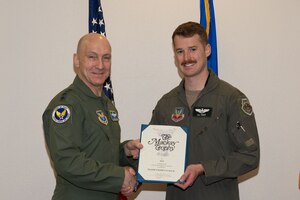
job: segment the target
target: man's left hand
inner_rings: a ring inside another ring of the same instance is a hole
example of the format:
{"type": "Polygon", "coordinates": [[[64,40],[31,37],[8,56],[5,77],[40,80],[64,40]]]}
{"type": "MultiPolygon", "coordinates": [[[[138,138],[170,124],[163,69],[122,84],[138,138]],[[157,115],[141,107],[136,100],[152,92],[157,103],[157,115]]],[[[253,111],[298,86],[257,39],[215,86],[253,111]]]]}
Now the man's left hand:
{"type": "Polygon", "coordinates": [[[185,172],[181,177],[179,181],[179,183],[176,183],[174,184],[184,190],[189,187],[193,185],[194,182],[199,175],[203,174],[204,170],[202,164],[191,164],[186,168],[185,172]]]}
{"type": "Polygon", "coordinates": [[[135,159],[137,159],[139,154],[139,149],[142,149],[143,147],[143,146],[138,139],[136,140],[131,140],[124,145],[124,149],[126,156],[130,157],[131,156],[135,159]]]}

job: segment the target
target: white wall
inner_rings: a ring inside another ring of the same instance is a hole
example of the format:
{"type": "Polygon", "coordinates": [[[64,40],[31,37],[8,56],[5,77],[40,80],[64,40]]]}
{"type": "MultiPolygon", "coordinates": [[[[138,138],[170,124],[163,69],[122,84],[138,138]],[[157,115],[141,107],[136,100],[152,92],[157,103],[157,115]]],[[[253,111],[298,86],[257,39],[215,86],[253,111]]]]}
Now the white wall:
{"type": "MultiPolygon", "coordinates": [[[[72,55],[79,37],[87,32],[88,1],[60,0],[42,1],[38,0],[16,1],[0,1],[0,22],[1,26],[0,43],[0,63],[1,69],[0,90],[1,94],[0,103],[1,108],[0,123],[0,199],[12,200],[21,199],[31,199],[35,200],[50,199],[55,183],[53,172],[50,165],[45,146],[43,134],[41,116],[50,99],[58,92],[70,84],[74,77],[72,69],[72,55]]],[[[299,129],[300,97],[299,63],[300,41],[300,17],[299,13],[300,1],[296,0],[255,0],[249,1],[225,0],[214,0],[217,28],[219,59],[219,76],[242,90],[249,97],[255,112],[261,141],[261,162],[258,175],[240,183],[240,195],[243,200],[262,200],[269,199],[280,200],[284,199],[295,200],[299,199],[298,176],[300,169],[299,129]]],[[[180,80],[174,67],[171,45],[171,35],[176,26],[188,20],[199,21],[199,0],[121,0],[102,0],[108,35],[113,48],[113,70],[112,78],[116,104],[120,113],[122,132],[122,139],[139,138],[140,124],[150,121],[151,112],[157,101],[162,95],[178,84],[180,80]]],[[[137,196],[138,200],[164,199],[164,188],[144,186],[137,196]]]]}

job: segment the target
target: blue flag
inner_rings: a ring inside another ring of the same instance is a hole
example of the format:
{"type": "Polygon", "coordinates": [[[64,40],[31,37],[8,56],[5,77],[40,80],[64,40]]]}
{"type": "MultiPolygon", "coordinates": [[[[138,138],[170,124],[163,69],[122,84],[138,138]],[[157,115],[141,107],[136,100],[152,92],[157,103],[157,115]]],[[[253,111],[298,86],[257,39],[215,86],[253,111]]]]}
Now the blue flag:
{"type": "MultiPolygon", "coordinates": [[[[105,28],[105,24],[104,20],[103,13],[101,5],[100,0],[89,0],[89,32],[92,32],[102,34],[100,35],[106,36],[105,28]]],[[[112,83],[110,77],[110,75],[106,80],[103,86],[103,90],[106,96],[114,103],[114,98],[113,94],[112,83]]]]}
{"type": "Polygon", "coordinates": [[[211,46],[211,54],[208,58],[208,67],[213,70],[217,75],[218,73],[218,65],[217,50],[217,46],[216,29],[215,20],[214,9],[213,0],[200,0],[200,23],[206,30],[208,37],[208,41],[211,46]]]}

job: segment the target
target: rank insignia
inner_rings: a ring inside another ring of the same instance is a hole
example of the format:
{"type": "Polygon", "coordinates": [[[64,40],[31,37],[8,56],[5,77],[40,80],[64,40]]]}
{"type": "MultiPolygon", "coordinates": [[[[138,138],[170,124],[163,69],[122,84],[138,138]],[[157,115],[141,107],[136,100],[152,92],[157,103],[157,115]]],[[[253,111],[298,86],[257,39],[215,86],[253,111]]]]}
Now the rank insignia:
{"type": "Polygon", "coordinates": [[[70,114],[70,110],[67,106],[63,105],[61,105],[57,106],[53,111],[52,116],[53,121],[60,124],[65,122],[70,118],[71,112],[70,114]]]}
{"type": "Polygon", "coordinates": [[[242,100],[241,98],[241,108],[244,113],[248,115],[252,115],[253,112],[252,107],[250,104],[249,100],[247,98],[243,98],[242,100]]]}
{"type": "Polygon", "coordinates": [[[104,114],[102,110],[98,110],[97,112],[96,110],[96,113],[98,117],[98,119],[102,124],[107,125],[108,124],[108,120],[106,116],[104,114]]]}
{"type": "Polygon", "coordinates": [[[110,115],[112,121],[119,121],[118,115],[116,111],[111,110],[109,111],[110,115]]]}
{"type": "Polygon", "coordinates": [[[174,114],[171,115],[171,118],[174,122],[178,122],[184,119],[184,113],[183,115],[184,111],[184,108],[182,107],[176,107],[175,110],[174,114]]]}

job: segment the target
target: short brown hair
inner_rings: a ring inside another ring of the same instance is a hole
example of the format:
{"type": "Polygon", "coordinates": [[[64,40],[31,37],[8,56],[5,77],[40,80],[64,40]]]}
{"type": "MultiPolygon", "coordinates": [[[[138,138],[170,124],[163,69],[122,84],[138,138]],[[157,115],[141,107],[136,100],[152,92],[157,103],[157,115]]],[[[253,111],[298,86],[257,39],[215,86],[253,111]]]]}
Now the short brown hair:
{"type": "Polygon", "coordinates": [[[195,34],[199,35],[201,42],[203,42],[205,45],[208,44],[208,40],[206,31],[199,23],[193,22],[190,21],[182,24],[177,27],[173,33],[172,38],[172,42],[174,46],[174,40],[175,36],[191,37],[195,35],[195,34]]]}

